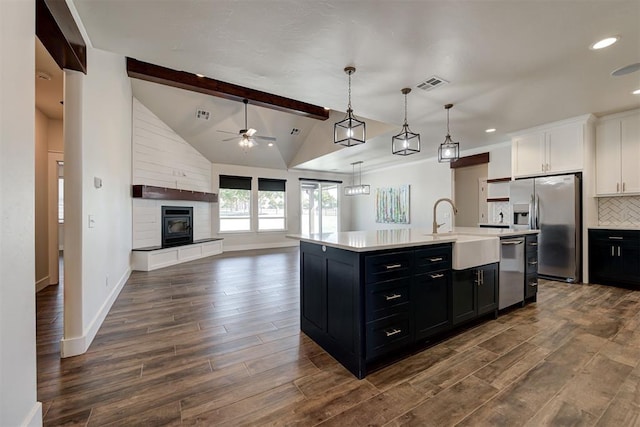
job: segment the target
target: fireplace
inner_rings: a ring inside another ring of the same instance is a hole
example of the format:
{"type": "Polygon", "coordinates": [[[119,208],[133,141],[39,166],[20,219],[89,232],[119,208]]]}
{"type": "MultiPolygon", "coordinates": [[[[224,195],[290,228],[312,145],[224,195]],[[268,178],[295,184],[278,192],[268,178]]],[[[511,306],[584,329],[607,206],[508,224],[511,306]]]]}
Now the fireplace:
{"type": "Polygon", "coordinates": [[[183,245],[193,243],[193,207],[188,207],[162,206],[162,247],[170,247],[183,245]]]}

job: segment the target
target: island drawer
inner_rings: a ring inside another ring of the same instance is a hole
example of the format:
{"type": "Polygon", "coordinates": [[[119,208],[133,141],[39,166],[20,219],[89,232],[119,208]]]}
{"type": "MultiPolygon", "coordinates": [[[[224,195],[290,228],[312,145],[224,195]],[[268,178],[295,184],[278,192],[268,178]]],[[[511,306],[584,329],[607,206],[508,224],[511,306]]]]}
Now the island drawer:
{"type": "Polygon", "coordinates": [[[375,255],[370,255],[365,257],[365,277],[366,283],[372,283],[386,281],[403,277],[407,277],[411,275],[412,251],[402,251],[375,255]]]}
{"type": "Polygon", "coordinates": [[[440,270],[447,270],[451,268],[451,255],[452,251],[450,245],[444,246],[415,250],[415,269],[417,274],[432,272],[440,270]]]}
{"type": "Polygon", "coordinates": [[[368,321],[376,320],[401,311],[408,311],[409,293],[409,285],[410,281],[407,279],[397,279],[390,281],[366,285],[366,316],[368,321]]]}
{"type": "Polygon", "coordinates": [[[366,333],[366,358],[368,359],[385,354],[399,347],[405,346],[410,343],[412,338],[411,333],[409,315],[408,313],[399,313],[367,324],[366,333]]]}

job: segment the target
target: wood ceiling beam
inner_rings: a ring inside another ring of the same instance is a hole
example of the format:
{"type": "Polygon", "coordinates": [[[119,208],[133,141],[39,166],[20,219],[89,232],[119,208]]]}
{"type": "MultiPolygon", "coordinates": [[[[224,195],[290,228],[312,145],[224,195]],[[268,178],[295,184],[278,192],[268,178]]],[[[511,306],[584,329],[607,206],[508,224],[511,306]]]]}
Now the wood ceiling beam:
{"type": "Polygon", "coordinates": [[[36,34],[49,53],[61,69],[70,69],[87,73],[86,44],[78,27],[67,5],[65,0],[36,0],[36,34]]]}
{"type": "Polygon", "coordinates": [[[206,77],[199,77],[195,74],[183,71],[179,71],[127,57],[127,72],[129,77],[214,96],[236,101],[248,99],[250,104],[256,105],[275,110],[320,120],[327,120],[330,112],[324,108],[303,102],[221,81],[206,77]]]}
{"type": "Polygon", "coordinates": [[[482,153],[459,158],[459,159],[450,163],[450,168],[453,169],[462,167],[473,166],[486,163],[489,163],[490,160],[488,151],[484,153],[482,153]]]}

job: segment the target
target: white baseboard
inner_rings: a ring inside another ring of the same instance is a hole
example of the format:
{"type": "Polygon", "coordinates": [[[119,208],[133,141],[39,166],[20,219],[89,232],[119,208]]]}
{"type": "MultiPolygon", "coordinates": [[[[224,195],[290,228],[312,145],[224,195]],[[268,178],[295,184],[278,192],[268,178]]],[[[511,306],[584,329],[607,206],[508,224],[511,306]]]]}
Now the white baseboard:
{"type": "Polygon", "coordinates": [[[272,243],[254,244],[250,244],[230,246],[225,245],[225,252],[238,251],[248,250],[269,249],[276,248],[295,247],[299,245],[299,241],[295,240],[297,241],[285,242],[272,243]]]}
{"type": "Polygon", "coordinates": [[[84,334],[80,337],[76,337],[68,339],[61,339],[61,357],[64,358],[74,356],[85,353],[88,349],[109,311],[128,279],[131,273],[131,266],[129,266],[122,276],[90,323],[88,327],[84,330],[84,334]]]}
{"type": "Polygon", "coordinates": [[[47,287],[50,283],[49,282],[49,277],[48,275],[39,280],[35,283],[35,291],[36,293],[47,287]]]}
{"type": "Polygon", "coordinates": [[[25,418],[21,424],[21,426],[26,427],[37,427],[42,426],[42,406],[41,402],[37,401],[34,405],[29,413],[25,418]]]}

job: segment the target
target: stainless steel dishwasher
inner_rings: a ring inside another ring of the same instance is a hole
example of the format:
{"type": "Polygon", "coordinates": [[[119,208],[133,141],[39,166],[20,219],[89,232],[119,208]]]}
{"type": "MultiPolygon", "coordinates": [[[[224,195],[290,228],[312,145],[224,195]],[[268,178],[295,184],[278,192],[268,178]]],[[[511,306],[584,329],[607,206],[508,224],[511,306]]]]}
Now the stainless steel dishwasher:
{"type": "Polygon", "coordinates": [[[524,301],[525,252],[524,237],[519,236],[512,238],[501,238],[501,253],[499,283],[499,303],[498,308],[502,309],[524,301]]]}

